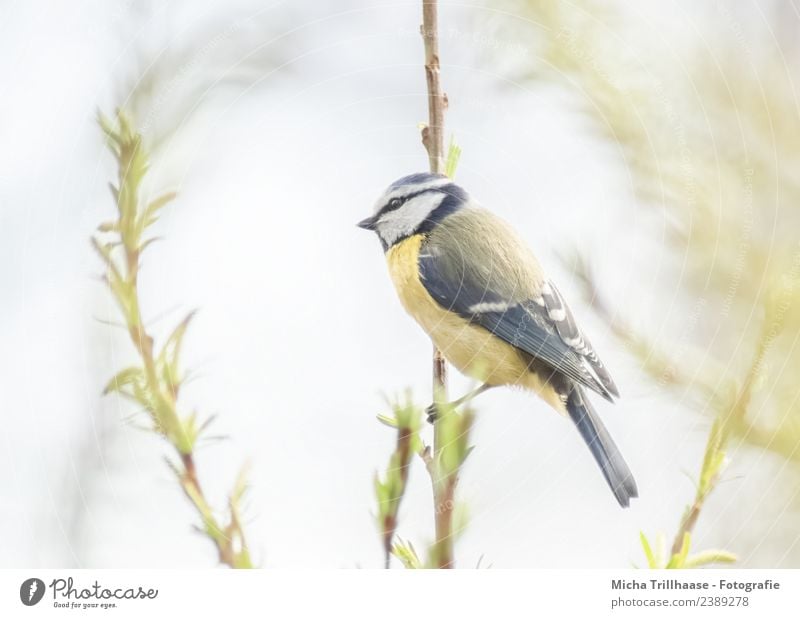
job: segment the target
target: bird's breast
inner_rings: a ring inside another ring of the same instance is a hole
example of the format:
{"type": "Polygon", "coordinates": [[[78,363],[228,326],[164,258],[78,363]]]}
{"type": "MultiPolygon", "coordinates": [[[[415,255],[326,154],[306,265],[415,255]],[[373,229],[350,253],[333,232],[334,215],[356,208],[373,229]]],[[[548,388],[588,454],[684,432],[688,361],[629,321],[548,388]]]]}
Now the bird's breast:
{"type": "MultiPolygon", "coordinates": [[[[421,247],[425,239],[424,235],[414,235],[396,244],[387,251],[386,256],[389,272],[403,307],[418,323],[442,352],[447,360],[461,372],[478,380],[495,385],[518,385],[537,392],[549,402],[550,394],[536,371],[532,371],[528,359],[515,348],[482,327],[474,324],[454,312],[445,310],[428,292],[420,280],[418,262],[421,247]]],[[[550,404],[556,406],[554,401],[550,404]]]]}
{"type": "Polygon", "coordinates": [[[415,235],[393,246],[386,254],[389,272],[401,302],[405,309],[421,326],[447,356],[446,350],[451,348],[459,342],[474,339],[473,331],[476,327],[454,312],[445,310],[429,293],[420,280],[418,262],[421,247],[424,241],[424,235],[415,235]]]}

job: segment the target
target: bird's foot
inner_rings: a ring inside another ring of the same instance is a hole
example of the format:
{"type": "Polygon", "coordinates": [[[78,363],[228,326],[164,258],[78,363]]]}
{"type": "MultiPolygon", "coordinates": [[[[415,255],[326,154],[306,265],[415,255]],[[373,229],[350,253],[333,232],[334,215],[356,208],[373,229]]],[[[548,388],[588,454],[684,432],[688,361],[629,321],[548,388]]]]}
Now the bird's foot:
{"type": "MultiPolygon", "coordinates": [[[[449,403],[441,404],[454,409],[464,404],[469,402],[480,394],[493,387],[492,385],[484,384],[462,397],[449,403]]],[[[428,422],[433,425],[440,418],[439,407],[436,403],[431,403],[425,410],[428,422]]]]}
{"type": "Polygon", "coordinates": [[[432,425],[439,419],[439,411],[438,407],[434,402],[425,409],[425,413],[427,418],[428,423],[432,425]]]}

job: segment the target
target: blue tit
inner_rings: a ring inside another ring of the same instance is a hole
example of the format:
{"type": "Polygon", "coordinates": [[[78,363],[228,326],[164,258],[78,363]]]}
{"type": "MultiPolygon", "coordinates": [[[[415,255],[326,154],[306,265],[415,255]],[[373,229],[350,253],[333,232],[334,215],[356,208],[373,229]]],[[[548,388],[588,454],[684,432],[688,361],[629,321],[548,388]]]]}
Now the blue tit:
{"type": "Polygon", "coordinates": [[[612,402],[619,394],[613,380],[586,337],[577,326],[571,312],[555,285],[547,278],[534,255],[510,225],[475,202],[464,189],[442,174],[420,173],[403,177],[389,186],[377,202],[373,215],[357,224],[377,234],[385,252],[389,272],[403,307],[419,324],[450,363],[461,372],[485,383],[479,390],[502,385],[516,386],[536,393],[554,409],[572,420],[594,457],[619,504],[625,508],[638,493],[634,478],[613,440],[587,397],[587,388],[612,402]]]}

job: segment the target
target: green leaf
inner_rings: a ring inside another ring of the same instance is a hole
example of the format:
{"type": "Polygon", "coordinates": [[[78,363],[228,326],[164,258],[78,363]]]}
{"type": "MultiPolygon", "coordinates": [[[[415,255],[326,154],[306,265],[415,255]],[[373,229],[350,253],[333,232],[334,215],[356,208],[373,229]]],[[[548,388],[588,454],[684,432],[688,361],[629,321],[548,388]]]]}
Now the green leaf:
{"type": "Polygon", "coordinates": [[[455,174],[460,158],[462,150],[456,143],[454,137],[451,135],[445,166],[445,172],[448,177],[454,178],[455,174]]]}
{"type": "Polygon", "coordinates": [[[652,550],[648,540],[646,536],[643,531],[640,531],[640,541],[643,549],[650,569],[658,569],[658,564],[652,550]]]}
{"type": "Polygon", "coordinates": [[[103,390],[103,394],[108,394],[114,392],[120,392],[123,387],[130,384],[139,383],[144,380],[144,373],[142,367],[130,367],[120,371],[111,379],[103,390]]]}
{"type": "Polygon", "coordinates": [[[392,545],[391,553],[399,559],[406,569],[422,569],[423,567],[422,561],[420,560],[416,551],[411,542],[406,542],[399,540],[392,545]]]}
{"type": "Polygon", "coordinates": [[[97,117],[97,121],[102,130],[109,142],[109,147],[116,156],[118,156],[118,148],[122,146],[122,142],[121,138],[111,124],[111,121],[103,114],[98,109],[97,117]]]}
{"type": "Polygon", "coordinates": [[[175,389],[180,383],[179,363],[181,350],[183,339],[188,327],[196,312],[192,311],[177,325],[163,346],[157,360],[157,364],[161,369],[163,379],[170,388],[175,389]]]}
{"type": "Polygon", "coordinates": [[[398,426],[397,419],[381,414],[377,414],[377,420],[388,427],[396,429],[398,426]]]}
{"type": "Polygon", "coordinates": [[[178,437],[179,441],[177,445],[178,449],[182,452],[190,453],[194,451],[198,440],[209,421],[204,421],[200,422],[196,411],[192,411],[189,415],[179,421],[180,425],[180,432],[178,437]]]}
{"type": "Polygon", "coordinates": [[[404,405],[395,405],[395,418],[399,427],[407,429],[413,432],[420,430],[421,420],[421,410],[411,402],[408,402],[404,405]]]}
{"type": "Polygon", "coordinates": [[[738,561],[738,557],[733,553],[723,550],[705,550],[689,556],[685,560],[685,568],[694,568],[712,564],[730,564],[738,561]]]}
{"type": "Polygon", "coordinates": [[[116,112],[118,124],[120,128],[119,134],[124,141],[129,141],[133,135],[128,117],[121,109],[117,109],[116,112]]]}
{"type": "Polygon", "coordinates": [[[158,217],[159,211],[176,197],[178,193],[171,191],[160,196],[148,204],[141,215],[139,226],[139,230],[142,231],[157,221],[158,217]]]}

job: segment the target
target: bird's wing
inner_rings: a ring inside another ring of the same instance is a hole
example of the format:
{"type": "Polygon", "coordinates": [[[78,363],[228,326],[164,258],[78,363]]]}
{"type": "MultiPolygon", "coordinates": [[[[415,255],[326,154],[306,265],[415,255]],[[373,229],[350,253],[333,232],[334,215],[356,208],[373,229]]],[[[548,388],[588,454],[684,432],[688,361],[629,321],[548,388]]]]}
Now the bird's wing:
{"type": "Polygon", "coordinates": [[[481,233],[475,234],[474,225],[465,218],[451,222],[449,230],[443,223],[440,231],[432,233],[423,245],[419,255],[420,279],[427,291],[441,306],[486,329],[513,346],[543,361],[556,370],[610,400],[619,394],[613,381],[587,339],[583,336],[563,298],[552,283],[542,277],[538,264],[529,251],[504,223],[495,218],[486,219],[485,214],[480,221],[481,233]],[[497,233],[510,242],[502,248],[490,244],[498,239],[497,233]]]}
{"type": "Polygon", "coordinates": [[[602,386],[611,395],[618,397],[619,392],[612,378],[589,341],[578,327],[571,311],[558,290],[551,281],[545,281],[542,286],[539,299],[535,299],[538,305],[543,306],[561,340],[572,350],[580,356],[602,386]]]}

